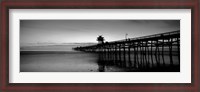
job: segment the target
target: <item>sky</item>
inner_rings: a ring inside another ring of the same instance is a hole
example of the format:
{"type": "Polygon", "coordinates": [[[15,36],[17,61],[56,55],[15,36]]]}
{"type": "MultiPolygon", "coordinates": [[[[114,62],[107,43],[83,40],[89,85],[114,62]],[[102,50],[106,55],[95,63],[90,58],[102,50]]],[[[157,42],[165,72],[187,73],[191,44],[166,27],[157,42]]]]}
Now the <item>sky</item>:
{"type": "Polygon", "coordinates": [[[169,32],[173,31],[180,30],[180,21],[178,20],[20,20],[20,44],[33,43],[97,43],[96,39],[100,34],[104,37],[106,41],[114,41],[118,40],[125,39],[125,35],[128,34],[126,38],[132,38],[149,35],[160,33],[169,32]]]}

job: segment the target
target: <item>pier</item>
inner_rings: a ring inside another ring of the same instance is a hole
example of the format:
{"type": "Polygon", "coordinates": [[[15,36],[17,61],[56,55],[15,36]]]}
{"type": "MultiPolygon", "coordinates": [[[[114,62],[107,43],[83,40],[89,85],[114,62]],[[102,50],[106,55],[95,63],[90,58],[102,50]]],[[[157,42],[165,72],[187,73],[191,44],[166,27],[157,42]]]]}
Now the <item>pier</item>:
{"type": "Polygon", "coordinates": [[[99,57],[99,62],[105,64],[115,65],[121,67],[129,69],[131,71],[180,71],[180,30],[177,30],[177,31],[155,34],[141,37],[131,38],[116,41],[106,42],[102,42],[95,45],[80,47],[72,48],[75,50],[81,51],[94,53],[98,53],[99,57]]]}

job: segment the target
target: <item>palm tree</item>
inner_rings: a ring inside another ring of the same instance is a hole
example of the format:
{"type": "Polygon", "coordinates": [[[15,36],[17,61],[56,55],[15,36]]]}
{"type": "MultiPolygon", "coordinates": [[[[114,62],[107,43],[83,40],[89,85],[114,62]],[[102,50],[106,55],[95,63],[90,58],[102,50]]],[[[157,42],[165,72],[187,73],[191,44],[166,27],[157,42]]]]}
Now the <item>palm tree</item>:
{"type": "Polygon", "coordinates": [[[97,40],[99,44],[105,43],[104,42],[104,36],[103,38],[101,34],[98,38],[97,36],[97,40]]]}

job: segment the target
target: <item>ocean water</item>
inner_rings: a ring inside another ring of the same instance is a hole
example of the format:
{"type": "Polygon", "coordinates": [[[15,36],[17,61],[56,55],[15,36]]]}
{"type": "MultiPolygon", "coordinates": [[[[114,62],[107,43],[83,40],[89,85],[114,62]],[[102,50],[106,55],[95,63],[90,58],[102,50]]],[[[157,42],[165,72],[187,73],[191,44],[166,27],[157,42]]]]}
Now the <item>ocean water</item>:
{"type": "Polygon", "coordinates": [[[97,71],[98,66],[95,61],[96,61],[97,57],[96,55],[88,53],[76,52],[64,52],[58,51],[60,52],[50,51],[46,52],[46,51],[34,51],[29,52],[25,52],[30,54],[21,54],[20,59],[20,71],[23,72],[75,72],[92,71],[97,71]]]}
{"type": "MultiPolygon", "coordinates": [[[[74,51],[71,47],[73,46],[66,46],[57,45],[53,46],[33,46],[25,47],[21,48],[20,55],[20,72],[101,72],[126,72],[131,70],[126,69],[126,68],[118,66],[118,64],[117,63],[110,65],[111,64],[106,64],[105,61],[102,65],[102,58],[100,58],[98,53],[84,52],[78,51],[74,51]]],[[[149,57],[149,59],[150,67],[152,67],[156,65],[156,60],[154,55],[153,58],[149,57]],[[150,61],[153,59],[153,62],[150,61]]],[[[164,56],[165,64],[169,64],[170,59],[169,58],[169,57],[166,52],[166,54],[164,56]]],[[[121,60],[125,63],[126,61],[125,66],[130,66],[128,60],[123,61],[124,57],[123,53],[121,56],[121,60]]],[[[175,54],[173,57],[174,64],[178,65],[178,58],[175,54]]],[[[114,55],[115,57],[115,53],[110,56],[114,62],[116,61],[114,55]]],[[[131,61],[133,62],[134,60],[134,54],[132,53],[131,61]]],[[[161,64],[163,63],[161,55],[160,58],[161,64]]],[[[128,55],[126,55],[126,59],[128,58],[128,55]]],[[[106,60],[106,62],[111,62],[107,60],[106,60]]]]}

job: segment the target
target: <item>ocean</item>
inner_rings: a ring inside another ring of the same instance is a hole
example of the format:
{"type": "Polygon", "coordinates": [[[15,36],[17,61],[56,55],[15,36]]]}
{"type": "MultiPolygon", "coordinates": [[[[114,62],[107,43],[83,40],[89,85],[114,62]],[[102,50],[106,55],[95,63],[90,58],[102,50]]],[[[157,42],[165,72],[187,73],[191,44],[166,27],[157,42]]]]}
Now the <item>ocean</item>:
{"type": "MultiPolygon", "coordinates": [[[[74,51],[71,47],[73,47],[74,46],[56,45],[50,46],[29,46],[21,48],[20,55],[20,72],[98,72],[100,67],[98,64],[98,54],[94,53],[90,53],[78,51],[74,51]]],[[[108,71],[108,72],[117,71],[124,71],[123,69],[115,66],[106,66],[105,68],[105,72],[108,71]]]]}
{"type": "MultiPolygon", "coordinates": [[[[101,60],[98,53],[76,51],[71,48],[75,46],[69,45],[71,46],[59,45],[48,45],[46,46],[32,46],[22,47],[20,50],[20,72],[128,72],[131,70],[124,67],[119,66],[118,63],[114,64],[110,64],[104,63],[102,65],[102,58],[101,60]]],[[[173,60],[175,65],[179,65],[178,58],[175,54],[173,57],[173,60]]],[[[168,64],[169,66],[169,62],[170,60],[168,55],[167,57],[167,51],[166,54],[164,56],[166,65],[168,64]]],[[[123,54],[121,57],[123,62],[127,62],[125,64],[125,66],[129,66],[128,64],[128,60],[123,61],[123,54]]],[[[150,62],[148,63],[152,63],[155,65],[156,63],[155,57],[153,57],[153,62],[148,61],[150,62]]],[[[131,61],[133,62],[134,58],[135,57],[131,57],[131,61]]],[[[128,58],[128,55],[126,55],[126,58],[128,58]]],[[[151,65],[150,67],[153,67],[152,64],[151,65]]],[[[162,57],[159,58],[162,60],[162,57]]],[[[133,56],[133,52],[131,55],[133,56]]],[[[151,57],[148,58],[151,59],[151,57]]],[[[130,69],[133,70],[135,69],[130,69]]]]}

